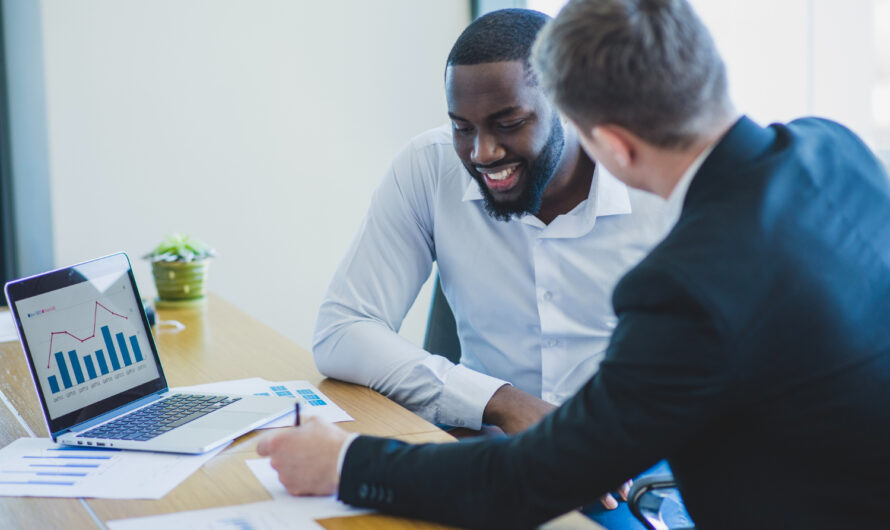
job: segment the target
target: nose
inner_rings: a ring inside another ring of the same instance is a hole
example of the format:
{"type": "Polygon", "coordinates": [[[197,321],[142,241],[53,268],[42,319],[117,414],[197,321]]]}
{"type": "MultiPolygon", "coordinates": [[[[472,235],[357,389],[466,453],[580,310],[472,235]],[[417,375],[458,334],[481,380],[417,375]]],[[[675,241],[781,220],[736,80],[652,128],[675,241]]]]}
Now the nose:
{"type": "Polygon", "coordinates": [[[499,162],[504,156],[506,152],[494,136],[480,131],[475,138],[473,149],[470,155],[471,161],[475,164],[482,166],[490,165],[499,162]]]}

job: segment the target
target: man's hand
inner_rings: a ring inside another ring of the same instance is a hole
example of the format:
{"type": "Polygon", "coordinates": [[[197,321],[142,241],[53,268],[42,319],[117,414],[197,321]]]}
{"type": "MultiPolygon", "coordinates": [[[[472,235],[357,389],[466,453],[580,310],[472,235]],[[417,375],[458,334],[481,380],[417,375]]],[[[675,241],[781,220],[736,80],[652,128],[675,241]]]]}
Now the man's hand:
{"type": "Polygon", "coordinates": [[[497,390],[488,403],[483,413],[483,422],[496,425],[508,434],[515,434],[525,430],[535,424],[547,414],[557,407],[509,385],[504,385],[497,390]]]}
{"type": "Polygon", "coordinates": [[[310,416],[300,427],[274,431],[263,436],[258,443],[256,449],[260,456],[271,456],[271,466],[279,473],[279,479],[291,495],[330,495],[336,493],[339,485],[339,477],[337,471],[337,463],[341,448],[348,436],[346,432],[335,426],[310,416]]]}
{"type": "MultiPolygon", "coordinates": [[[[612,510],[618,507],[618,503],[614,497],[609,493],[601,497],[600,501],[606,509],[612,510]]],[[[617,492],[624,501],[628,501],[629,491],[634,481],[629,480],[619,487],[617,492]]]]}
{"type": "MultiPolygon", "coordinates": [[[[509,385],[504,385],[497,390],[488,403],[483,414],[483,422],[499,426],[506,434],[516,434],[534,425],[547,414],[557,407],[509,385]]],[[[604,507],[611,510],[618,507],[618,501],[610,494],[605,494],[600,500],[604,507]]],[[[633,481],[628,481],[618,488],[618,493],[621,498],[626,501],[633,481]]]]}

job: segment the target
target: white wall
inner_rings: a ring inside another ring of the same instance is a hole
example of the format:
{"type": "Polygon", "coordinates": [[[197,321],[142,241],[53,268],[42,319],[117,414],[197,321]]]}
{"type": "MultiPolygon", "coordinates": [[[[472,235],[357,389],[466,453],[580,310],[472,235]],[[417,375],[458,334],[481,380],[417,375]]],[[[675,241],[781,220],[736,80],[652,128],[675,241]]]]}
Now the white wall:
{"type": "Polygon", "coordinates": [[[763,124],[810,115],[816,115],[840,121],[855,131],[875,147],[875,119],[872,106],[872,92],[875,85],[876,55],[873,30],[874,5],[872,0],[780,0],[690,0],[709,28],[726,61],[732,94],[739,109],[763,124]]]}
{"type": "MultiPolygon", "coordinates": [[[[321,1],[271,0],[42,0],[48,135],[56,262],[66,264],[122,249],[130,254],[143,295],[154,294],[148,263],[138,259],[166,233],[183,230],[213,244],[220,254],[211,266],[210,288],[302,345],[309,347],[316,311],[332,273],[362,219],[371,194],[393,156],[413,135],[447,120],[442,81],[445,55],[469,19],[469,2],[450,0],[321,1]]],[[[410,340],[421,341],[429,299],[428,288],[402,330],[410,340]]]]}
{"type": "MultiPolygon", "coordinates": [[[[689,0],[711,32],[727,66],[731,92],[738,109],[762,124],[810,115],[827,117],[844,123],[877,149],[890,149],[890,145],[876,134],[877,118],[873,104],[878,56],[875,42],[876,32],[890,33],[890,28],[876,29],[875,5],[885,0],[689,0]]],[[[528,6],[555,15],[567,0],[528,0],[528,6]]]]}

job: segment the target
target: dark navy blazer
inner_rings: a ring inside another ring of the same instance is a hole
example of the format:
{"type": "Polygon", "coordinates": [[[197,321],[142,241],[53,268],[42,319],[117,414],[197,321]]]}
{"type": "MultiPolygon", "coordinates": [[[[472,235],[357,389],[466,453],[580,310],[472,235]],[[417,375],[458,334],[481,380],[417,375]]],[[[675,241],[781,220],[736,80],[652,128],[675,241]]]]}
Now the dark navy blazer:
{"type": "Polygon", "coordinates": [[[619,321],[600,371],[575,396],[530,431],[511,438],[456,444],[412,446],[389,440],[361,436],[348,448],[338,496],[348,503],[465,526],[484,528],[525,528],[589,502],[665,457],[670,462],[690,513],[699,529],[887,528],[890,522],[890,181],[880,164],[856,136],[838,124],[814,118],[763,128],[742,117],[717,144],[692,181],[678,223],[661,244],[619,282],[612,299],[619,321]]]}

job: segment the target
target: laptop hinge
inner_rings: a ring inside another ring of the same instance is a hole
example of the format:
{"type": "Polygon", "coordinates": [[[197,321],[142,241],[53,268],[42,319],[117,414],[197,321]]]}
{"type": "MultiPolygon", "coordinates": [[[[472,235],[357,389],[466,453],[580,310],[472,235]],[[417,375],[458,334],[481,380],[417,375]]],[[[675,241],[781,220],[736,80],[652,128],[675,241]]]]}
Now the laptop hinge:
{"type": "Polygon", "coordinates": [[[163,394],[169,391],[167,389],[162,389],[130,403],[114,409],[64,430],[53,434],[54,438],[68,432],[78,432],[83,431],[135,409],[142,407],[158,399],[163,394]]]}
{"type": "Polygon", "coordinates": [[[67,428],[56,432],[51,433],[51,439],[55,442],[61,436],[65,434],[71,430],[67,428]]]}

